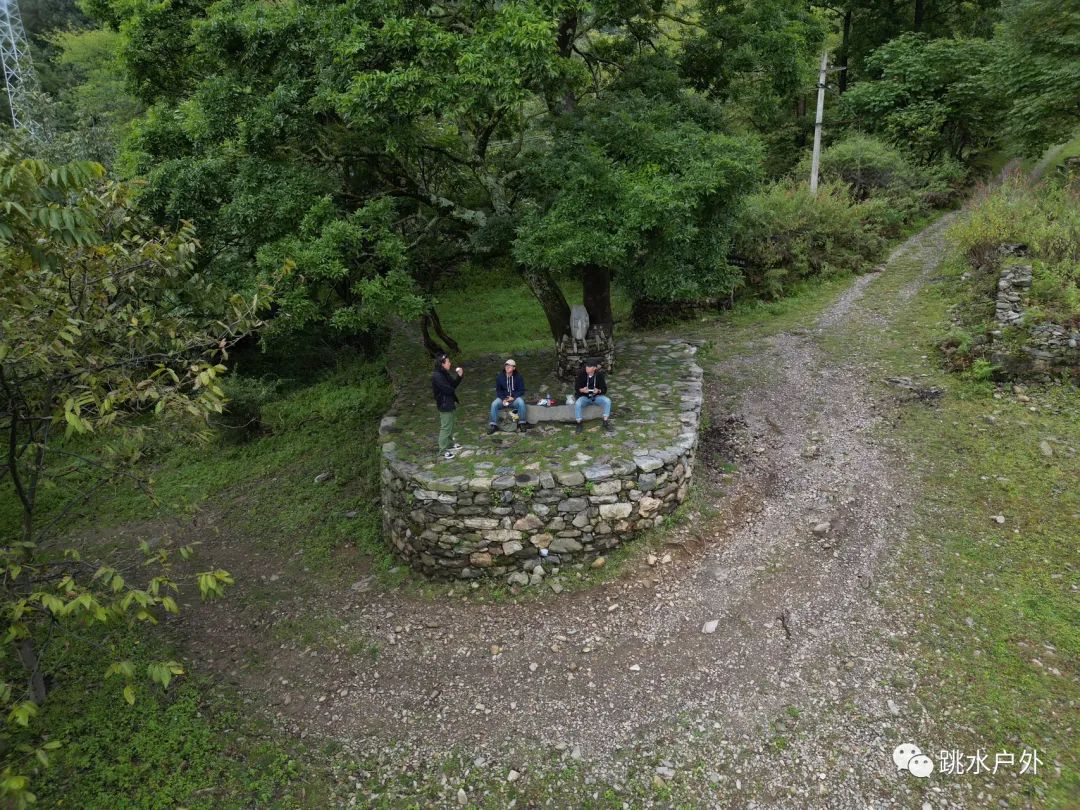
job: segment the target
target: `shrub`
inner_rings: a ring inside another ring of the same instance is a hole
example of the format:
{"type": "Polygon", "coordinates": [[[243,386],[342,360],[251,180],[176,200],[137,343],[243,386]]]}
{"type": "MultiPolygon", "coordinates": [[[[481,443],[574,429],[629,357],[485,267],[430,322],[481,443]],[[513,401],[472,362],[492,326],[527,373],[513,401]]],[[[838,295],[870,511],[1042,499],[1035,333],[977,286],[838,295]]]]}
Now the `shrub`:
{"type": "Polygon", "coordinates": [[[1059,264],[1041,261],[1036,261],[1032,263],[1033,271],[1032,286],[1030,290],[1030,302],[1041,310],[1046,320],[1057,323],[1070,324],[1076,321],[1080,322],[1080,281],[1077,264],[1059,264]]]}
{"type": "Polygon", "coordinates": [[[948,239],[962,254],[970,266],[977,268],[995,267],[1001,262],[999,249],[1002,244],[1018,242],[1026,229],[1017,218],[1018,198],[1025,192],[1017,180],[1011,180],[994,189],[984,188],[973,197],[965,216],[949,228],[948,239]]]}
{"type": "Polygon", "coordinates": [[[1004,244],[1024,245],[1033,268],[1032,305],[1040,308],[1048,319],[1065,324],[1080,319],[1080,191],[1065,186],[1045,185],[1032,187],[1017,177],[976,197],[965,216],[949,230],[949,239],[972,266],[997,271],[1005,257],[1000,248],[1004,244]]]}
{"type": "Polygon", "coordinates": [[[998,84],[988,79],[986,70],[993,60],[995,45],[988,40],[951,38],[929,39],[919,34],[904,34],[881,46],[866,59],[866,76],[840,98],[840,116],[854,121],[858,128],[880,135],[926,161],[950,158],[971,163],[980,155],[993,148],[999,126],[998,84]]]}
{"type": "Polygon", "coordinates": [[[964,192],[969,179],[968,169],[960,162],[950,159],[943,159],[922,168],[923,178],[920,189],[923,201],[928,207],[941,208],[955,204],[964,192]]]}
{"type": "Polygon", "coordinates": [[[940,344],[951,369],[969,369],[972,375],[981,379],[996,373],[1025,373],[1026,355],[1022,354],[1030,335],[1029,327],[1043,321],[1070,327],[1080,326],[1080,190],[1052,184],[1031,185],[1017,177],[991,189],[985,189],[973,199],[964,215],[949,230],[947,236],[955,252],[945,264],[963,291],[951,314],[958,328],[940,344]],[[1007,263],[1027,264],[1032,268],[1032,285],[1028,292],[1024,323],[1001,331],[994,319],[998,277],[1007,263]],[[1014,367],[1004,362],[1004,371],[991,370],[986,360],[991,343],[996,357],[1013,357],[1025,360],[1014,367]],[[962,330],[972,335],[971,340],[956,340],[962,330]],[[993,341],[985,336],[994,329],[993,341]]]}
{"type": "MultiPolygon", "coordinates": [[[[825,181],[840,181],[848,186],[854,199],[862,201],[881,191],[907,191],[920,184],[918,173],[898,149],[876,138],[856,132],[836,142],[822,151],[820,163],[820,178],[825,181]]],[[[805,157],[798,169],[799,176],[809,176],[811,164],[811,157],[805,157]]]]}
{"type": "Polygon", "coordinates": [[[838,183],[825,183],[814,198],[805,186],[778,183],[748,197],[736,224],[733,252],[746,264],[745,283],[756,290],[773,297],[780,295],[788,283],[807,277],[865,270],[885,244],[873,227],[867,227],[865,206],[851,202],[845,186],[838,183]]]}
{"type": "MultiPolygon", "coordinates": [[[[854,201],[868,203],[863,210],[864,222],[886,237],[893,238],[900,235],[909,224],[930,208],[946,206],[954,201],[966,178],[966,171],[961,164],[947,159],[928,166],[913,163],[903,152],[878,138],[854,132],[823,150],[821,157],[820,174],[822,181],[842,183],[848,188],[854,201]]],[[[797,169],[799,179],[809,175],[811,160],[806,156],[797,169]]]]}
{"type": "Polygon", "coordinates": [[[978,381],[988,381],[994,378],[999,370],[997,366],[994,365],[984,358],[977,358],[972,363],[967,372],[972,379],[978,381]]]}

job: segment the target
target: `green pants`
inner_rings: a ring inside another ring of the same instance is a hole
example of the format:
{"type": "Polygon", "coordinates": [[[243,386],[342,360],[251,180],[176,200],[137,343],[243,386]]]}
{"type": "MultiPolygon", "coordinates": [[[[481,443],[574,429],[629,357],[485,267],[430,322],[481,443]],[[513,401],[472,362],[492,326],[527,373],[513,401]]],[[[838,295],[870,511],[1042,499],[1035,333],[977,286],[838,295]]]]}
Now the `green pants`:
{"type": "Polygon", "coordinates": [[[440,411],[439,415],[440,431],[439,429],[438,447],[440,454],[449,449],[454,440],[454,432],[456,415],[456,411],[450,411],[448,412],[440,411]]]}

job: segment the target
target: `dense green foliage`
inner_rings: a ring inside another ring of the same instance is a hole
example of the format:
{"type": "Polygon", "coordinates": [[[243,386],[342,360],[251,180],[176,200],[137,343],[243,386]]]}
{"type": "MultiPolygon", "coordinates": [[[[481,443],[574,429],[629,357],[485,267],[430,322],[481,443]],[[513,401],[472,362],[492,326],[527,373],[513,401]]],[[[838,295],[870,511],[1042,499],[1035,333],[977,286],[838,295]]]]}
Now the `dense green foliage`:
{"type": "Polygon", "coordinates": [[[42,105],[43,123],[52,136],[44,154],[53,160],[88,159],[110,165],[115,162],[120,145],[141,112],[140,105],[127,89],[118,54],[122,39],[117,32],[105,29],[71,29],[55,31],[48,39],[56,51],[53,63],[57,69],[57,81],[64,82],[53,95],[55,102],[42,105]]]}
{"type": "Polygon", "coordinates": [[[995,43],[997,47],[997,73],[1003,93],[1009,104],[1006,116],[1007,129],[1012,138],[1029,153],[1035,154],[1056,143],[1067,140],[1076,133],[1080,116],[1080,4],[1075,0],[1052,2],[1048,0],[1007,0],[1003,4],[1004,21],[995,43]]]}
{"type": "MultiPolygon", "coordinates": [[[[166,808],[182,807],[205,809],[302,805],[305,792],[315,807],[330,788],[325,784],[304,784],[313,770],[311,764],[299,768],[297,753],[265,740],[265,731],[249,720],[235,703],[237,697],[219,692],[203,679],[184,680],[165,693],[139,685],[135,705],[118,710],[115,696],[106,690],[86,690],[85,684],[94,682],[109,663],[93,643],[71,646],[66,655],[62,685],[52,694],[40,720],[63,745],[54,752],[47,779],[41,781],[36,806],[112,810],[117,807],[166,808]]],[[[125,640],[139,663],[145,665],[147,651],[132,637],[125,640]]]]}
{"type": "Polygon", "coordinates": [[[912,0],[908,3],[892,0],[830,0],[814,4],[835,13],[840,38],[837,56],[839,64],[847,67],[852,74],[847,80],[857,82],[866,79],[865,62],[878,48],[907,33],[921,34],[931,38],[959,36],[987,38],[992,34],[993,26],[999,15],[999,0],[971,0],[967,2],[952,0],[912,0]]]}
{"type": "MultiPolygon", "coordinates": [[[[198,268],[235,289],[248,289],[284,269],[276,315],[265,337],[293,340],[321,331],[367,346],[379,345],[389,319],[435,316],[433,291],[461,263],[514,264],[541,305],[557,338],[569,312],[555,279],[568,275],[583,279],[585,302],[596,321],[608,323],[611,282],[646,304],[716,298],[740,282],[728,259],[731,222],[754,177],[776,180],[806,155],[816,58],[831,25],[840,37],[840,117],[846,127],[876,134],[902,148],[915,164],[933,166],[946,159],[970,166],[1001,142],[996,114],[1006,89],[1015,103],[1009,131],[1028,144],[1036,126],[1061,134],[1072,124],[1071,9],[1035,37],[1029,29],[1041,9],[1034,0],[1012,1],[1001,16],[995,0],[820,5],[790,0],[755,3],[480,3],[433,8],[403,0],[339,5],[314,0],[275,6],[246,2],[169,4],[92,0],[85,7],[107,30],[76,30],[38,38],[60,52],[49,64],[67,78],[53,117],[70,133],[52,148],[106,159],[136,118],[120,165],[148,180],[142,207],[163,225],[192,221],[200,236],[198,268]],[[621,119],[632,142],[609,147],[621,119]],[[1022,61],[1022,82],[1006,74],[1022,61]],[[1038,45],[1021,58],[1019,42],[1038,45]],[[119,80],[136,93],[138,102],[119,89],[119,80]]],[[[958,175],[950,163],[936,193],[916,182],[940,203],[949,199],[958,175]]],[[[896,223],[911,219],[911,204],[891,195],[905,210],[880,215],[896,223]]],[[[66,19],[45,3],[38,25],[66,19]]]]}
{"type": "MultiPolygon", "coordinates": [[[[845,184],[854,198],[861,201],[884,192],[913,187],[919,184],[917,174],[911,163],[898,149],[872,137],[856,133],[835,142],[823,150],[820,159],[819,171],[822,180],[835,180],[845,184]]],[[[808,176],[811,162],[807,156],[800,164],[796,173],[800,176],[808,176]]]]}
{"type": "Polygon", "coordinates": [[[639,90],[621,95],[616,103],[593,106],[588,116],[574,121],[556,135],[553,149],[532,161],[528,186],[538,204],[525,210],[513,251],[521,263],[561,273],[595,266],[615,275],[635,298],[663,302],[690,300],[731,292],[736,278],[726,262],[731,221],[738,202],[755,181],[760,154],[753,140],[722,135],[710,130],[710,107],[651,100],[639,90]]]}
{"type": "Polygon", "coordinates": [[[902,145],[924,160],[934,160],[945,157],[960,160],[969,159],[991,147],[998,132],[996,94],[990,91],[984,74],[994,56],[994,44],[982,39],[931,39],[909,34],[893,40],[875,51],[865,62],[869,81],[858,83],[842,97],[841,114],[851,118],[857,127],[879,134],[896,144],[902,145]]]}
{"type": "MultiPolygon", "coordinates": [[[[917,162],[906,152],[874,138],[855,133],[836,141],[821,152],[820,173],[823,180],[834,180],[846,184],[854,201],[875,203],[866,210],[872,211],[872,219],[885,237],[894,237],[900,234],[909,223],[930,209],[946,207],[955,201],[963,187],[967,173],[962,164],[947,160],[926,164],[917,162]]],[[[804,158],[797,170],[797,177],[808,176],[810,169],[810,158],[804,158]]]]}
{"type": "MultiPolygon", "coordinates": [[[[209,324],[191,316],[189,301],[200,294],[217,299],[214,289],[198,289],[189,273],[195,246],[189,226],[174,232],[152,226],[134,210],[130,187],[102,181],[101,165],[75,162],[53,168],[5,145],[0,148],[0,420],[4,437],[0,481],[16,509],[17,519],[3,529],[4,547],[0,548],[0,611],[6,655],[0,673],[0,705],[8,714],[0,744],[21,754],[6,762],[0,780],[0,795],[17,805],[33,798],[25,770],[27,759],[45,763],[59,743],[45,730],[39,747],[25,733],[47,696],[47,681],[62,675],[56,661],[43,658],[58,626],[68,633],[92,632],[104,641],[138,623],[154,623],[160,613],[177,613],[180,576],[173,575],[170,545],[141,546],[132,559],[103,556],[66,540],[64,524],[42,520],[39,497],[45,492],[66,511],[85,502],[95,492],[130,474],[146,426],[136,417],[151,412],[167,424],[179,415],[201,417],[222,408],[222,392],[216,381],[231,341],[256,327],[253,303],[235,299],[216,305],[225,318],[209,324]]],[[[184,668],[176,661],[151,661],[139,669],[120,651],[104,675],[116,677],[128,702],[133,702],[136,672],[166,687],[184,668]]],[[[192,575],[204,596],[220,594],[232,577],[218,569],[192,575]]]]}
{"type": "Polygon", "coordinates": [[[799,107],[815,80],[813,71],[827,31],[827,21],[801,0],[768,0],[729,2],[704,1],[696,4],[701,25],[688,27],[677,53],[681,74],[693,89],[704,91],[710,99],[720,102],[725,124],[735,130],[754,132],[766,145],[765,166],[768,173],[781,173],[790,166],[813,125],[811,120],[799,107]]]}
{"type": "Polygon", "coordinates": [[[605,298],[612,276],[635,295],[664,300],[696,297],[724,271],[725,222],[762,162],[742,136],[717,134],[732,127],[775,134],[807,76],[807,56],[821,40],[822,24],[801,5],[792,1],[702,8],[702,28],[665,6],[558,3],[468,4],[446,11],[406,2],[264,6],[247,3],[171,6],[167,15],[140,4],[95,3],[95,13],[121,30],[129,80],[150,108],[130,144],[131,166],[151,181],[143,202],[159,221],[193,220],[204,244],[200,266],[238,286],[282,266],[297,270],[282,292],[274,331],[305,329],[320,322],[349,337],[368,335],[390,316],[413,317],[430,307],[431,287],[446,267],[466,258],[515,256],[548,314],[553,335],[562,334],[566,310],[550,273],[568,272],[590,279],[585,292],[605,298]],[[604,256],[569,255],[566,224],[576,231],[571,243],[597,246],[597,227],[619,222],[604,256]],[[621,155],[606,146],[621,115],[639,123],[627,131],[637,139],[621,155]],[[641,203],[643,173],[652,172],[653,209],[641,203]],[[683,52],[672,35],[679,30],[694,39],[683,52]],[[710,59],[717,37],[728,43],[721,59],[710,59]]]}
{"type": "Polygon", "coordinates": [[[867,270],[877,262],[887,241],[900,235],[933,208],[950,202],[962,172],[940,164],[929,169],[917,165],[897,149],[870,136],[854,134],[822,150],[820,173],[823,183],[816,196],[811,195],[803,179],[809,174],[810,159],[803,160],[791,176],[747,197],[735,225],[734,253],[745,265],[744,284],[749,293],[777,297],[796,281],[867,270]]]}
{"type": "Polygon", "coordinates": [[[820,276],[824,277],[868,269],[884,244],[882,237],[866,222],[866,204],[853,202],[846,187],[840,184],[824,184],[815,198],[804,185],[779,182],[749,197],[738,222],[735,250],[747,262],[745,282],[753,292],[777,298],[794,282],[820,276]]]}

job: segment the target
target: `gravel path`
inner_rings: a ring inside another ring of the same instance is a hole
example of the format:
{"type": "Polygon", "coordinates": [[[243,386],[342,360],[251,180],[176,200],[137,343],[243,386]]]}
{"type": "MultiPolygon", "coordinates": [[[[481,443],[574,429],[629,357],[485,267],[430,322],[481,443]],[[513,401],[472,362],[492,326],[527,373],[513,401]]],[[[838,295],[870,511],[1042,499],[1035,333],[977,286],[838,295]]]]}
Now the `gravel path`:
{"type": "MultiPolygon", "coordinates": [[[[393,754],[418,763],[452,747],[492,767],[529,769],[534,752],[563,751],[616,784],[636,778],[653,753],[664,760],[662,779],[691,779],[684,766],[705,763],[697,778],[703,803],[723,786],[723,804],[805,807],[812,800],[828,807],[911,806],[926,788],[893,767],[889,754],[904,734],[917,735],[924,719],[890,683],[915,678],[886,639],[905,633],[903,617],[886,616],[873,594],[904,535],[914,495],[897,462],[873,438],[884,408],[871,392],[867,369],[832,363],[818,341],[860,313],[863,293],[879,274],[861,276],[817,321],[765,340],[705,371],[712,380],[712,425],[742,425],[733,442],[741,447],[739,469],[714,509],[673,531],[667,549],[609,585],[522,605],[411,598],[358,583],[333,610],[343,635],[377,642],[377,659],[352,649],[300,644],[274,653],[273,679],[255,685],[277,714],[276,725],[293,733],[330,735],[358,753],[393,754]],[[747,382],[734,392],[719,390],[716,378],[747,382]],[[784,746],[768,745],[777,734],[784,737],[784,746]]],[[[942,220],[900,246],[888,261],[920,261],[922,278],[897,292],[898,301],[910,298],[942,255],[942,220]]],[[[695,474],[716,480],[705,442],[695,474]]],[[[961,799],[935,792],[933,806],[950,806],[961,799]]]]}

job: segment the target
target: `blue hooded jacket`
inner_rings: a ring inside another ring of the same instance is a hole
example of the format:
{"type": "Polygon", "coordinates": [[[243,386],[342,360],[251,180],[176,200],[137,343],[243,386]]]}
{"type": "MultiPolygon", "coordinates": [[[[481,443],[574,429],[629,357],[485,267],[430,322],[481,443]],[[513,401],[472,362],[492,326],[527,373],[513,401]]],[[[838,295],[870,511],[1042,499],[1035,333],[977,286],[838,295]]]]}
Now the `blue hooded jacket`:
{"type": "Polygon", "coordinates": [[[508,398],[513,399],[525,396],[525,383],[520,373],[516,370],[508,377],[505,372],[501,372],[498,376],[496,382],[496,388],[497,398],[502,399],[508,398]]]}

